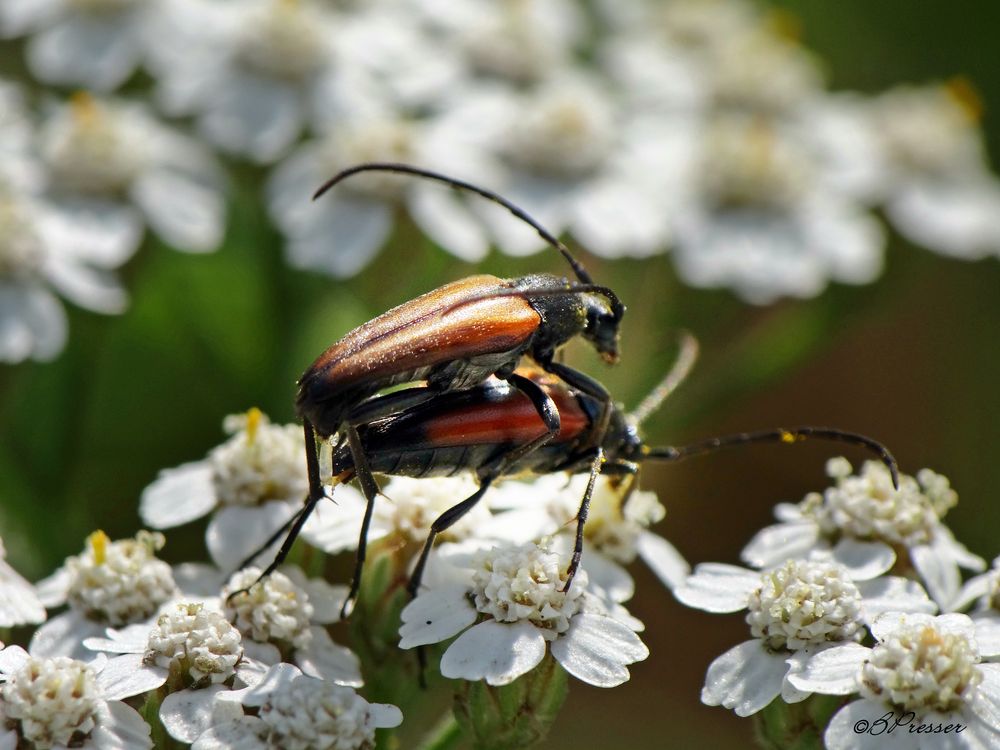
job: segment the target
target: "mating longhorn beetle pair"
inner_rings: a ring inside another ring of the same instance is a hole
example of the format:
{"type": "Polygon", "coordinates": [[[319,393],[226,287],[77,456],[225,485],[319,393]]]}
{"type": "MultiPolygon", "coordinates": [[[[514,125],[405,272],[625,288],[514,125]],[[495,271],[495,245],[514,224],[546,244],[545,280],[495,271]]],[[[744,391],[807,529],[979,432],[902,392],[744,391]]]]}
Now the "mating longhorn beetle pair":
{"type": "Polygon", "coordinates": [[[554,360],[556,349],[574,336],[584,336],[609,363],[617,360],[619,328],[625,308],[611,289],[596,284],[564,245],[524,211],[497,194],[467,182],[405,164],[368,163],[341,172],[316,191],[315,198],[349,176],[366,171],[389,171],[422,177],[477,194],[506,208],[533,228],[570,263],[578,282],[551,275],[535,275],[508,280],[482,275],[452,283],[403,304],[353,330],[321,354],[300,379],[296,408],[304,423],[309,493],[301,509],[240,567],[287,534],[275,559],[260,576],[259,581],[281,564],[316,504],[326,496],[320,475],[316,438],[339,437],[332,457],[335,482],[357,479],[367,500],[351,588],[342,612],[346,615],[359,589],[374,501],[380,491],[373,473],[421,476],[452,474],[464,469],[476,471],[481,487],[472,495],[443,513],[433,524],[408,589],[415,594],[435,537],[472,508],[498,478],[513,473],[590,472],[590,479],[577,516],[576,543],[565,586],[569,587],[580,562],[587,509],[599,473],[634,474],[643,459],[676,460],[728,445],[757,442],[792,442],[811,437],[859,444],[877,453],[897,480],[896,462],[884,446],[865,436],[827,428],[778,429],[716,438],[681,448],[649,448],[639,439],[637,425],[657,407],[694,361],[691,342],[667,379],[629,416],[616,407],[606,389],[590,377],[554,360]],[[427,384],[378,396],[383,387],[421,380],[427,384]],[[529,355],[541,370],[517,369],[523,355],[529,355]]]}

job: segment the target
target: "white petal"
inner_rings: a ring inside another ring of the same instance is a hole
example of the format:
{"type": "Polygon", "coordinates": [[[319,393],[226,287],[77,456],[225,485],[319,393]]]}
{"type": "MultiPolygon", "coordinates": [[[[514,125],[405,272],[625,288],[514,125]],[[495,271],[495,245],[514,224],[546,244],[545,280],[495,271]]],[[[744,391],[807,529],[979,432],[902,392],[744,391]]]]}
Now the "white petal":
{"type": "Polygon", "coordinates": [[[32,656],[41,657],[66,656],[72,658],[84,660],[92,658],[92,653],[84,647],[82,642],[85,638],[102,635],[105,626],[87,619],[72,609],[47,621],[36,630],[30,642],[29,649],[32,656]]]}
{"type": "Polygon", "coordinates": [[[125,654],[111,659],[99,674],[97,680],[103,696],[106,700],[120,700],[159,688],[166,682],[169,673],[169,669],[153,666],[144,666],[143,661],[143,654],[125,654]]]}
{"type": "Polygon", "coordinates": [[[819,539],[819,528],[813,521],[799,521],[798,522],[782,523],[766,527],[758,532],[741,552],[741,560],[754,567],[762,568],[775,566],[789,559],[805,557],[816,545],[819,539]]]}
{"type": "Polygon", "coordinates": [[[734,710],[737,715],[746,717],[760,711],[779,695],[787,667],[782,656],[768,652],[758,640],[751,640],[734,647],[713,661],[706,674],[706,681],[701,694],[701,701],[707,705],[721,705],[734,710]]]}
{"type": "Polygon", "coordinates": [[[120,654],[143,654],[147,647],[151,626],[147,623],[136,623],[120,629],[107,628],[105,632],[108,638],[98,637],[87,638],[83,643],[88,649],[120,654]]]}
{"type": "MultiPolygon", "coordinates": [[[[214,563],[224,570],[232,570],[251,554],[257,551],[264,542],[297,511],[295,504],[279,501],[272,501],[256,507],[224,507],[214,515],[206,530],[206,545],[214,563]]],[[[269,548],[261,553],[259,559],[266,561],[283,540],[279,539],[269,548]]]]}
{"type": "Polygon", "coordinates": [[[453,191],[444,190],[439,185],[417,185],[410,191],[408,206],[412,218],[435,243],[465,262],[479,262],[486,256],[489,250],[489,242],[485,229],[475,213],[469,210],[464,200],[453,191]]]}
{"type": "Polygon", "coordinates": [[[348,278],[357,274],[369,264],[387,239],[392,226],[391,212],[388,206],[375,201],[363,201],[327,197],[312,220],[295,231],[288,239],[286,253],[290,265],[295,268],[322,272],[337,278],[348,278]]]}
{"type": "Polygon", "coordinates": [[[572,205],[572,230],[575,237],[591,252],[606,257],[646,257],[664,248],[669,236],[669,212],[662,210],[648,186],[644,189],[620,179],[589,184],[576,195],[572,205]]]}
{"type": "Polygon", "coordinates": [[[824,735],[824,742],[827,750],[914,750],[915,746],[914,736],[898,728],[891,732],[887,731],[894,720],[893,716],[886,717],[887,709],[881,704],[866,700],[858,700],[844,707],[833,716],[824,735]]]}
{"type": "Polygon", "coordinates": [[[74,577],[65,565],[59,568],[52,574],[36,584],[36,591],[43,605],[49,608],[55,608],[66,603],[68,592],[74,577]]]}
{"type": "Polygon", "coordinates": [[[279,663],[282,659],[281,650],[275,645],[267,642],[261,643],[244,638],[243,643],[245,660],[251,660],[259,663],[263,665],[271,665],[279,663]]]}
{"type": "Polygon", "coordinates": [[[934,613],[938,608],[929,598],[918,582],[895,576],[889,576],[868,581],[860,581],[856,584],[863,598],[863,618],[870,623],[880,614],[887,611],[918,612],[934,613]]]}
{"type": "Polygon", "coordinates": [[[863,663],[871,656],[871,649],[856,643],[841,643],[809,656],[808,660],[788,676],[788,680],[794,687],[805,691],[836,695],[845,695],[858,691],[858,679],[863,663]]]}
{"type": "MultiPolygon", "coordinates": [[[[334,554],[347,550],[357,549],[361,524],[366,504],[365,498],[355,488],[348,486],[338,486],[333,497],[334,504],[321,503],[317,506],[303,528],[302,537],[312,545],[329,554],[334,554]]],[[[368,536],[369,543],[381,536],[374,533],[375,524],[373,523],[368,536]]]]}
{"type": "Polygon", "coordinates": [[[106,711],[99,711],[98,726],[91,732],[90,739],[98,750],[143,750],[153,747],[150,727],[136,710],[121,701],[112,701],[106,704],[106,711]]]}
{"type": "Polygon", "coordinates": [[[695,572],[673,591],[675,597],[685,605],[715,613],[735,612],[747,607],[750,593],[761,586],[761,573],[726,564],[716,563],[703,563],[696,566],[695,572]]]}
{"type": "Polygon", "coordinates": [[[270,750],[270,745],[265,739],[270,730],[262,720],[255,716],[243,716],[234,721],[214,726],[198,738],[191,746],[191,750],[233,750],[237,747],[241,750],[270,750]]]}
{"type": "Polygon", "coordinates": [[[862,541],[845,537],[836,544],[832,551],[832,557],[839,563],[847,568],[853,580],[858,581],[863,581],[875,578],[889,570],[895,562],[896,558],[895,553],[890,546],[882,542],[872,541],[862,541]]]}
{"type": "Polygon", "coordinates": [[[978,668],[983,676],[972,710],[989,726],[995,731],[1000,731],[1000,664],[995,663],[979,664],[978,668]]]}
{"type": "Polygon", "coordinates": [[[369,711],[373,725],[377,728],[389,728],[398,726],[402,723],[403,717],[399,708],[390,704],[382,704],[374,703],[369,705],[369,711]]]}
{"type": "Polygon", "coordinates": [[[976,638],[979,648],[980,655],[984,658],[994,658],[1000,656],[1000,613],[992,612],[988,612],[978,615],[974,615],[973,619],[976,629],[976,638]]]}
{"type": "Polygon", "coordinates": [[[92,17],[82,14],[74,14],[34,36],[28,45],[27,54],[29,66],[34,74],[46,82],[80,86],[99,91],[110,91],[125,81],[136,68],[140,55],[137,33],[128,29],[126,15],[111,13],[92,17]]]}
{"type": "Polygon", "coordinates": [[[46,275],[51,284],[66,298],[82,308],[105,314],[120,314],[128,305],[128,296],[115,277],[110,273],[81,264],[69,263],[50,263],[46,271],[46,275]]]}
{"type": "Polygon", "coordinates": [[[648,531],[642,531],[639,536],[637,542],[637,550],[642,559],[668,588],[673,589],[677,586],[682,584],[691,571],[690,566],[677,549],[668,541],[660,536],[648,531]]]}
{"type": "Polygon", "coordinates": [[[165,529],[175,527],[204,516],[215,507],[217,500],[212,468],[206,460],[182,465],[178,467],[161,471],[157,479],[143,490],[140,500],[139,513],[143,523],[155,529],[165,529]]]}
{"type": "Polygon", "coordinates": [[[545,639],[536,627],[526,622],[504,624],[489,620],[470,628],[451,644],[441,659],[440,670],[443,676],[455,679],[484,680],[491,685],[505,685],[534,668],[543,659],[546,649],[545,639]]]}
{"type": "Polygon", "coordinates": [[[299,134],[303,123],[303,113],[299,94],[291,85],[251,75],[232,75],[223,89],[216,91],[210,109],[201,122],[208,139],[222,149],[247,156],[260,163],[269,163],[278,158],[299,134]]]}
{"type": "Polygon", "coordinates": [[[422,593],[406,606],[401,614],[402,624],[400,628],[400,647],[405,649],[439,642],[452,637],[476,621],[478,613],[468,598],[468,587],[464,585],[450,585],[422,593]]]}
{"type": "Polygon", "coordinates": [[[317,625],[310,629],[313,634],[311,641],[306,647],[296,651],[295,660],[303,673],[339,684],[358,688],[363,684],[358,657],[349,649],[333,642],[326,630],[317,625]]]}
{"type": "Polygon", "coordinates": [[[953,257],[974,260],[997,250],[1000,245],[1000,188],[996,180],[984,177],[961,182],[948,180],[914,182],[901,187],[886,206],[887,214],[903,235],[912,241],[953,257]]]}
{"type": "Polygon", "coordinates": [[[992,584],[992,575],[989,573],[973,577],[964,584],[960,592],[952,602],[949,608],[955,610],[960,610],[964,609],[978,599],[985,596],[990,592],[992,584]]]}
{"type": "Polygon", "coordinates": [[[187,562],[173,566],[173,574],[174,580],[181,592],[189,599],[200,599],[219,596],[222,588],[229,578],[229,574],[209,564],[187,562]]]}
{"type": "Polygon", "coordinates": [[[307,579],[303,581],[297,581],[293,578],[296,584],[305,590],[313,607],[312,623],[329,624],[339,621],[341,608],[348,593],[348,587],[343,585],[334,585],[322,579],[307,579]]]}
{"type": "Polygon", "coordinates": [[[195,252],[206,252],[215,250],[221,244],[224,228],[225,203],[218,189],[199,183],[190,177],[165,169],[149,171],[138,180],[133,189],[133,198],[143,211],[151,228],[165,243],[179,250],[195,252]]]}
{"type": "Polygon", "coordinates": [[[961,579],[958,567],[950,558],[943,556],[931,545],[916,545],[910,549],[910,556],[916,569],[933,599],[943,608],[947,608],[957,597],[961,584],[961,579]]]}
{"type": "Polygon", "coordinates": [[[9,674],[19,669],[22,665],[28,661],[30,657],[27,651],[19,646],[13,645],[0,649],[0,673],[9,674]]]}
{"type": "Polygon", "coordinates": [[[7,628],[23,624],[37,624],[43,622],[46,618],[46,612],[34,588],[8,564],[0,557],[0,628],[7,628]]]}
{"type": "Polygon", "coordinates": [[[0,361],[14,363],[30,358],[42,361],[52,360],[65,346],[68,326],[65,310],[57,298],[49,291],[39,286],[12,285],[0,281],[0,361]]]}
{"type": "Polygon", "coordinates": [[[287,688],[291,682],[301,676],[302,672],[295,666],[287,663],[279,663],[269,668],[263,678],[253,686],[242,690],[230,691],[219,696],[221,701],[240,702],[249,707],[260,707],[269,700],[271,693],[287,688]]]}
{"type": "MultiPolygon", "coordinates": [[[[598,592],[615,602],[623,602],[633,598],[635,591],[635,584],[633,578],[621,565],[606,557],[596,550],[589,549],[589,545],[586,545],[582,557],[582,568],[587,571],[590,589],[598,592]]],[[[560,536],[569,540],[571,536],[567,534],[560,536]]],[[[550,551],[557,551],[551,547],[550,551]]],[[[568,548],[565,553],[570,554],[568,548]]]]}
{"type": "Polygon", "coordinates": [[[612,618],[596,614],[579,614],[572,618],[569,630],[557,638],[551,645],[552,654],[567,672],[581,680],[597,687],[611,687],[621,684],[629,679],[629,671],[624,665],[645,659],[649,653],[648,648],[630,628],[612,618]]]}
{"type": "Polygon", "coordinates": [[[0,4],[0,37],[9,38],[22,35],[49,22],[64,5],[65,0],[7,0],[0,4]]]}
{"type": "Polygon", "coordinates": [[[115,269],[132,257],[138,248],[143,235],[143,224],[140,214],[131,206],[108,200],[78,198],[74,199],[62,199],[47,212],[44,228],[46,238],[56,249],[58,253],[53,260],[57,263],[66,259],[74,260],[105,269],[115,269]]]}
{"type": "Polygon", "coordinates": [[[211,726],[239,718],[243,713],[239,704],[229,701],[217,701],[216,695],[229,689],[222,685],[212,685],[205,688],[195,690],[187,689],[166,696],[160,707],[159,716],[166,730],[173,738],[183,742],[191,743],[211,726]]]}

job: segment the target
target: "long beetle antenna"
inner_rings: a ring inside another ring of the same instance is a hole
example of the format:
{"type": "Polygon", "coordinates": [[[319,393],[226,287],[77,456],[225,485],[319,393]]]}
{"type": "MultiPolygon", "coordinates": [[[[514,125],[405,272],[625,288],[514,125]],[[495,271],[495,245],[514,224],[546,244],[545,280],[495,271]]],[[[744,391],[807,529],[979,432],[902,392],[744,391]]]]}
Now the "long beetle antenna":
{"type": "Polygon", "coordinates": [[[466,181],[431,170],[404,163],[386,162],[368,162],[355,165],[343,170],[325,182],[313,195],[313,200],[318,199],[335,185],[358,173],[377,171],[407,174],[442,183],[453,188],[469,191],[503,207],[516,217],[533,228],[545,242],[560,252],[571,266],[581,284],[592,284],[593,280],[580,262],[576,259],[565,245],[522,208],[495,192],[466,181]]]}
{"type": "Polygon", "coordinates": [[[687,377],[691,371],[698,357],[699,347],[697,340],[690,332],[681,331],[678,355],[672,367],[661,381],[637,406],[628,416],[629,421],[638,428],[652,413],[656,411],[671,394],[687,377]]]}
{"type": "Polygon", "coordinates": [[[754,443],[773,443],[792,444],[810,439],[840,442],[862,447],[877,455],[879,459],[889,470],[894,488],[899,489],[899,474],[898,463],[888,448],[881,443],[867,436],[834,428],[804,426],[790,429],[779,428],[721,436],[679,447],[667,446],[650,448],[645,446],[642,451],[643,459],[677,461],[723,448],[754,443]]]}

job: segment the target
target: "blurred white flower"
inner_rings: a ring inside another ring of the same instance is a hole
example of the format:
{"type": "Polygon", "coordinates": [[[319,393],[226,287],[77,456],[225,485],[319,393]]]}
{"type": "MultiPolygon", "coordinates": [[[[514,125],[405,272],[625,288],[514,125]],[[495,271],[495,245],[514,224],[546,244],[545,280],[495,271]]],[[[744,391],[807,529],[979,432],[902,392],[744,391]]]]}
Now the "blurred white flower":
{"type": "Polygon", "coordinates": [[[0,38],[32,34],[27,46],[28,66],[32,73],[46,83],[81,87],[101,91],[110,91],[125,82],[144,60],[146,46],[150,36],[156,33],[163,0],[0,0],[0,38]]]}
{"type": "Polygon", "coordinates": [[[910,563],[920,576],[933,599],[944,609],[949,608],[958,595],[961,584],[959,568],[982,572],[986,562],[970,552],[957,541],[940,519],[957,503],[957,495],[945,477],[927,469],[920,470],[915,478],[901,474],[899,491],[893,488],[889,472],[883,464],[868,460],[858,475],[852,475],[852,466],[845,458],[834,458],[827,463],[827,474],[838,483],[822,493],[811,493],[797,505],[779,504],[774,513],[781,523],[762,529],[742,551],[742,559],[756,567],[771,567],[789,558],[807,557],[815,551],[826,551],[857,576],[862,570],[886,571],[897,561],[897,552],[908,551],[909,561],[900,561],[905,570],[910,563]]]}
{"type": "Polygon", "coordinates": [[[730,286],[749,302],[763,305],[783,296],[810,297],[820,293],[830,280],[857,284],[871,282],[881,270],[884,234],[880,225],[861,207],[826,183],[824,175],[816,169],[822,164],[812,144],[799,132],[808,125],[798,124],[796,129],[767,118],[742,114],[717,114],[706,124],[699,150],[687,171],[689,192],[676,217],[674,259],[682,279],[698,287],[730,286]]]}
{"type": "Polygon", "coordinates": [[[5,560],[6,550],[0,538],[0,628],[9,628],[26,624],[36,624],[44,622],[46,615],[45,610],[34,587],[14,570],[5,560]]]}
{"type": "Polygon", "coordinates": [[[221,188],[221,175],[209,152],[201,144],[162,124],[144,104],[122,100],[99,100],[80,92],[65,105],[53,108],[41,127],[40,158],[45,167],[48,192],[71,225],[77,221],[105,233],[105,241],[124,257],[130,256],[139,245],[145,223],[164,243],[183,251],[202,252],[216,250],[224,232],[225,203],[221,188]]]}
{"type": "Polygon", "coordinates": [[[236,719],[241,713],[234,704],[215,700],[237,680],[244,685],[256,684],[266,667],[245,654],[240,633],[221,613],[201,603],[179,603],[152,623],[131,625],[119,630],[107,628],[106,638],[94,637],[85,640],[86,648],[115,655],[108,661],[105,693],[117,698],[131,697],[166,685],[167,694],[160,705],[159,718],[171,736],[183,742],[191,742],[216,721],[236,719]]]}
{"type": "Polygon", "coordinates": [[[103,531],[96,531],[87,538],[87,545],[80,555],[69,557],[63,566],[36,586],[42,602],[48,609],[70,604],[67,611],[50,619],[35,631],[29,649],[34,656],[69,656],[75,658],[86,658],[90,652],[81,644],[85,638],[103,633],[107,626],[119,627],[148,620],[156,614],[161,606],[178,593],[169,565],[155,557],[155,552],[164,545],[163,534],[140,531],[135,538],[111,542],[103,531]]]}
{"type": "Polygon", "coordinates": [[[895,747],[925,750],[943,747],[972,749],[995,747],[1000,739],[1000,664],[981,663],[981,657],[988,655],[977,645],[973,623],[966,615],[952,614],[937,616],[888,612],[871,625],[877,644],[871,649],[856,643],[842,649],[819,654],[798,674],[791,675],[789,680],[799,690],[834,695],[861,694],[861,699],[844,706],[832,717],[824,735],[825,746],[831,750],[875,750],[893,738],[895,747]],[[891,736],[884,731],[898,722],[899,735],[891,736]],[[933,728],[952,725],[950,732],[933,728]],[[889,722],[880,731],[877,721],[889,722]]]}
{"type": "Polygon", "coordinates": [[[405,162],[483,183],[483,177],[476,166],[485,166],[481,147],[475,145],[462,111],[440,112],[423,118],[411,117],[387,102],[368,99],[343,117],[330,121],[323,138],[305,143],[277,167],[267,186],[269,212],[287,238],[286,255],[292,267],[318,271],[339,278],[350,277],[365,269],[388,239],[400,206],[431,240],[466,262],[481,260],[490,247],[485,227],[466,202],[483,200],[478,197],[459,195],[441,185],[411,176],[374,173],[353,176],[314,202],[310,198],[317,188],[341,169],[365,161],[405,162]]]}
{"type": "Polygon", "coordinates": [[[339,19],[315,0],[235,0],[223,3],[200,0],[172,0],[169,12],[171,34],[154,45],[152,66],[156,75],[158,100],[171,115],[196,115],[201,131],[216,147],[263,164],[273,162],[296,140],[322,98],[331,95],[330,78],[337,75],[334,45],[339,19]]]}
{"type": "Polygon", "coordinates": [[[0,156],[4,157],[0,169],[0,361],[13,363],[28,359],[46,361],[54,358],[63,350],[67,337],[67,320],[65,310],[53,290],[83,308],[107,314],[121,313],[128,298],[112,272],[128,259],[135,247],[119,241],[99,217],[88,215],[79,216],[60,210],[41,193],[44,184],[43,172],[31,151],[31,118],[22,106],[17,90],[0,84],[0,156]]]}
{"type": "Polygon", "coordinates": [[[804,700],[809,694],[790,685],[790,676],[802,670],[818,654],[853,646],[865,637],[864,625],[872,622],[876,616],[887,610],[933,612],[937,609],[917,583],[896,577],[862,579],[853,577],[842,565],[822,560],[789,560],[779,567],[762,572],[716,563],[699,564],[685,583],[673,589],[675,595],[683,604],[715,613],[749,610],[746,620],[754,638],[727,651],[710,665],[700,700],[707,705],[722,705],[745,717],[758,712],[780,695],[787,704],[804,700]]]}
{"type": "Polygon", "coordinates": [[[969,83],[957,80],[945,85],[919,87],[899,87],[879,96],[871,103],[873,126],[882,147],[884,175],[883,191],[887,215],[900,232],[913,242],[953,257],[971,259],[1000,254],[1000,181],[989,172],[982,132],[979,123],[981,106],[969,83]]]}
{"type": "Polygon", "coordinates": [[[630,626],[602,611],[603,607],[586,592],[587,572],[581,568],[567,593],[561,590],[565,582],[565,560],[535,544],[480,550],[457,582],[447,582],[420,594],[403,610],[400,647],[409,648],[443,641],[462,633],[443,653],[439,669],[444,677],[486,681],[490,685],[506,685],[539,665],[549,647],[554,658],[566,671],[585,682],[600,687],[612,687],[630,679],[626,665],[647,658],[648,650],[630,626]]]}
{"type": "Polygon", "coordinates": [[[545,78],[551,70],[565,67],[585,46],[591,30],[581,7],[569,0],[429,0],[413,4],[427,17],[427,21],[463,59],[468,73],[474,76],[495,78],[517,85],[533,83],[545,78]]]}
{"type": "MultiPolygon", "coordinates": [[[[502,194],[524,208],[555,235],[567,230],[592,252],[610,257],[650,255],[666,246],[671,215],[663,209],[659,180],[667,168],[659,155],[671,153],[669,139],[676,134],[670,126],[630,117],[610,85],[582,68],[554,72],[531,90],[496,92],[470,98],[465,116],[482,143],[502,166],[502,194]]],[[[533,229],[493,204],[476,204],[502,251],[520,256],[543,248],[544,242],[533,229]]]]}
{"type": "Polygon", "coordinates": [[[222,427],[232,436],[228,441],[213,449],[205,459],[162,471],[156,480],[143,491],[139,511],[144,523],[154,528],[165,529],[187,523],[217,509],[206,530],[206,542],[213,561],[224,570],[231,570],[253,552],[298,509],[308,490],[302,428],[296,425],[274,425],[259,409],[253,408],[244,414],[227,416],[222,427]]]}
{"type": "Polygon", "coordinates": [[[0,650],[0,747],[8,749],[24,746],[35,748],[71,747],[89,750],[108,750],[115,749],[142,750],[153,747],[149,727],[134,709],[110,695],[105,687],[107,659],[102,656],[89,664],[66,657],[35,658],[16,645],[0,650]]]}
{"type": "Polygon", "coordinates": [[[260,568],[252,567],[236,572],[221,592],[225,616],[242,632],[244,649],[255,659],[266,665],[274,665],[283,660],[294,661],[306,674],[341,685],[360,686],[362,682],[358,657],[348,649],[333,642],[323,625],[338,621],[340,610],[347,593],[345,586],[333,586],[321,579],[308,579],[298,568],[289,566],[273,572],[267,578],[255,584],[261,572],[260,568]],[[230,599],[230,593],[244,588],[250,589],[230,599]]]}
{"type": "Polygon", "coordinates": [[[363,750],[374,747],[376,729],[398,726],[402,721],[402,715],[398,708],[390,704],[370,704],[352,689],[303,674],[291,664],[280,663],[271,667],[259,683],[254,686],[220,695],[219,702],[256,710],[256,715],[243,716],[227,721],[217,721],[193,743],[192,750],[269,750],[273,748],[304,750],[311,748],[335,748],[339,750],[363,750]]]}

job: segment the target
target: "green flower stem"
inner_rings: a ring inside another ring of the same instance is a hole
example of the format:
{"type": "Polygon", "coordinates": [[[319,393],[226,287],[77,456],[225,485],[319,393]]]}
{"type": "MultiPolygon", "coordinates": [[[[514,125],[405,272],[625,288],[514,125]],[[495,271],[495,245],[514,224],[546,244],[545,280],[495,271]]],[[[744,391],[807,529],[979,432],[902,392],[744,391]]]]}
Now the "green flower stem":
{"type": "Polygon", "coordinates": [[[458,722],[478,750],[505,750],[531,747],[544,739],[564,703],[567,693],[567,674],[548,654],[545,659],[531,672],[504,686],[491,686],[483,682],[460,682],[456,692],[454,710],[458,722]]]}
{"type": "Polygon", "coordinates": [[[789,704],[777,698],[763,710],[754,715],[754,727],[757,744],[766,750],[823,750],[823,734],[832,715],[844,702],[842,697],[814,694],[802,702],[789,704]]]}
{"type": "Polygon", "coordinates": [[[461,745],[463,734],[460,726],[454,715],[450,712],[442,716],[438,722],[427,734],[418,746],[418,750],[453,750],[461,745]]]}

